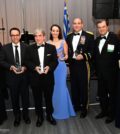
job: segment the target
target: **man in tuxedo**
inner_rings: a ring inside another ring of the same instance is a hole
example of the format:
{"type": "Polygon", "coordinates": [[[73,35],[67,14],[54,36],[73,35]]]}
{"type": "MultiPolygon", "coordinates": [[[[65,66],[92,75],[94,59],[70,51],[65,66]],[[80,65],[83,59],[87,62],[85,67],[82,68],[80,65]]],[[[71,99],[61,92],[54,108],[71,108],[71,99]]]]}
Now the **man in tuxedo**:
{"type": "MultiPolygon", "coordinates": [[[[7,97],[8,99],[8,95],[5,82],[5,73],[4,69],[0,66],[0,125],[4,124],[3,123],[7,118],[7,114],[5,106],[5,98],[7,97]]],[[[0,52],[1,54],[2,45],[0,42],[0,52]]]]}
{"type": "Polygon", "coordinates": [[[91,55],[94,41],[94,37],[92,34],[88,33],[83,30],[83,20],[79,18],[75,18],[73,21],[73,32],[68,35],[66,41],[68,45],[68,52],[69,56],[68,60],[70,69],[71,90],[72,100],[75,111],[81,111],[80,116],[80,118],[82,118],[86,117],[87,113],[88,99],[88,93],[89,83],[90,71],[89,64],[92,54],[91,55]]]}
{"type": "Polygon", "coordinates": [[[30,120],[28,111],[29,103],[29,92],[28,87],[27,72],[27,68],[25,67],[24,60],[25,51],[27,46],[23,44],[20,43],[20,39],[21,35],[20,36],[20,31],[18,28],[14,27],[10,29],[10,31],[11,43],[4,45],[2,51],[0,55],[0,66],[1,66],[5,69],[6,73],[6,82],[7,86],[10,90],[10,93],[12,102],[13,112],[15,117],[14,124],[15,127],[19,126],[21,118],[20,106],[19,102],[20,96],[22,101],[22,105],[23,111],[22,109],[23,114],[23,118],[26,124],[30,124],[31,121],[30,120]]]}
{"type": "Polygon", "coordinates": [[[108,20],[102,19],[104,20],[98,20],[97,23],[98,33],[99,31],[100,36],[97,37],[95,41],[95,47],[94,56],[97,73],[98,79],[98,93],[100,101],[101,112],[96,116],[97,119],[105,117],[107,117],[105,121],[107,123],[109,123],[113,121],[115,116],[115,101],[117,85],[117,81],[118,75],[117,77],[118,72],[118,68],[119,50],[120,44],[118,39],[116,35],[112,32],[109,32],[109,24],[108,20]]]}
{"type": "Polygon", "coordinates": [[[42,101],[43,97],[43,93],[44,95],[46,106],[46,117],[48,122],[53,125],[56,125],[56,121],[53,117],[52,114],[53,112],[52,99],[54,84],[54,75],[53,73],[58,64],[56,51],[55,47],[47,43],[45,43],[45,33],[43,30],[37,29],[36,29],[34,34],[36,43],[32,45],[27,48],[26,63],[30,71],[30,82],[33,94],[35,105],[35,110],[37,117],[37,119],[36,126],[39,127],[43,124],[44,117],[42,101]]]}

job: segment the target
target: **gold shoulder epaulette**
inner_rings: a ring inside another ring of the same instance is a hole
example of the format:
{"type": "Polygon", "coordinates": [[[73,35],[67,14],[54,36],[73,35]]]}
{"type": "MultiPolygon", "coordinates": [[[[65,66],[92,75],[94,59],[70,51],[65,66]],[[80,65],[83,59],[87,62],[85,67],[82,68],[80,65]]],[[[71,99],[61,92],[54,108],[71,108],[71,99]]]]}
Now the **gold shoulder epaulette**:
{"type": "Polygon", "coordinates": [[[92,35],[93,35],[93,32],[89,31],[85,31],[88,33],[92,35]]]}
{"type": "Polygon", "coordinates": [[[73,32],[70,32],[66,35],[69,35],[73,32]]]}

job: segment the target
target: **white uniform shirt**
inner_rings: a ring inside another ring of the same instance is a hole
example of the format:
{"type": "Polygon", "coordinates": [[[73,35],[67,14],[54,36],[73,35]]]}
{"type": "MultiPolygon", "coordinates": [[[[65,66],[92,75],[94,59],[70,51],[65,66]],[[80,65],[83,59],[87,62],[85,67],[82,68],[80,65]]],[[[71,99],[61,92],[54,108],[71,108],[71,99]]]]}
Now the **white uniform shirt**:
{"type": "MultiPolygon", "coordinates": [[[[78,43],[80,39],[80,38],[82,31],[83,30],[79,31],[79,33],[80,35],[74,35],[73,38],[72,42],[73,52],[74,52],[75,52],[75,51],[77,48],[78,43]]],[[[77,57],[75,55],[75,53],[73,54],[73,58],[77,57]]]]}

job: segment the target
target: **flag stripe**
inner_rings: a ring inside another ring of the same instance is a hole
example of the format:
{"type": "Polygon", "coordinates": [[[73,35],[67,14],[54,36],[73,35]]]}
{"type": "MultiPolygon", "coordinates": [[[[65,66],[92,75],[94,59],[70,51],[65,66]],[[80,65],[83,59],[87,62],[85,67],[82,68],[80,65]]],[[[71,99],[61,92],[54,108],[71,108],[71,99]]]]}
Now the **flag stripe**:
{"type": "Polygon", "coordinates": [[[64,5],[64,16],[63,23],[64,23],[63,30],[63,34],[65,40],[67,36],[67,35],[70,31],[70,25],[68,13],[66,2],[65,0],[64,5]]]}

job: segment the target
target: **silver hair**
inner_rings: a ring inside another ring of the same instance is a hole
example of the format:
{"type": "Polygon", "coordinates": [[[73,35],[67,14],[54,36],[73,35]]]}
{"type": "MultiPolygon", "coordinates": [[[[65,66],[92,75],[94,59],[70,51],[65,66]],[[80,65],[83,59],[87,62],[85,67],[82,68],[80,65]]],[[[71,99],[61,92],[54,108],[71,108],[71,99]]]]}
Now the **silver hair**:
{"type": "Polygon", "coordinates": [[[45,35],[45,31],[42,29],[37,28],[36,30],[35,28],[34,35],[36,35],[38,33],[42,33],[44,37],[45,35]]]}

